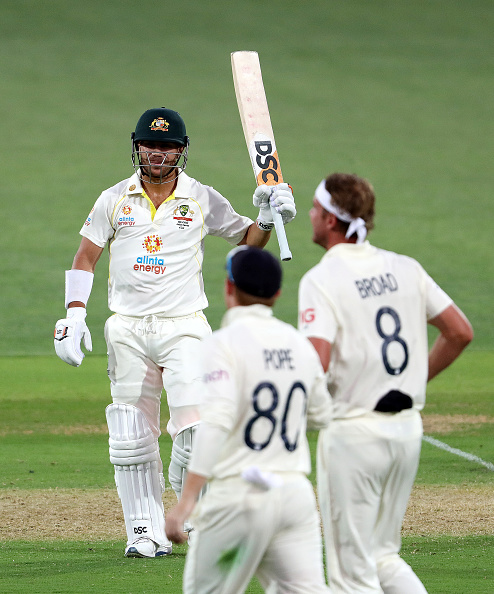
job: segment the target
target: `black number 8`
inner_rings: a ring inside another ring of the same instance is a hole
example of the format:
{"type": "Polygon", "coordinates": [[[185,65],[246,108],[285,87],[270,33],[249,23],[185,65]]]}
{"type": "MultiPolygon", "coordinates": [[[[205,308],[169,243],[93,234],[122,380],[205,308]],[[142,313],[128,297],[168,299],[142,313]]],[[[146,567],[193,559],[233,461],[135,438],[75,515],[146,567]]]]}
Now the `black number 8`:
{"type": "Polygon", "coordinates": [[[388,374],[393,375],[397,375],[401,374],[408,364],[408,348],[406,343],[399,335],[401,328],[401,322],[397,312],[393,309],[388,307],[383,307],[377,312],[376,321],[376,327],[380,337],[384,339],[382,346],[382,355],[385,368],[388,374]],[[398,342],[403,347],[404,353],[404,360],[400,367],[393,367],[390,363],[387,354],[389,345],[393,342],[398,342]],[[391,334],[385,334],[381,325],[381,319],[384,314],[389,314],[393,319],[395,323],[395,331],[391,334]]]}

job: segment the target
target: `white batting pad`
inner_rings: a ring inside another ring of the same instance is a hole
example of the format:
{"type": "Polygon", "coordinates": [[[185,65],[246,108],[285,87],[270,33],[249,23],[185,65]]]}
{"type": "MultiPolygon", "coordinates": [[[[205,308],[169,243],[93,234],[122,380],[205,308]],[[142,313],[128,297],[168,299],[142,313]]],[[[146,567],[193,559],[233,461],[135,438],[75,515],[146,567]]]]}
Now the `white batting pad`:
{"type": "Polygon", "coordinates": [[[187,467],[190,459],[193,443],[193,436],[200,422],[196,422],[183,427],[177,434],[173,442],[171,454],[171,459],[169,467],[169,480],[172,487],[176,494],[178,499],[180,498],[185,480],[187,467]]]}
{"type": "Polygon", "coordinates": [[[106,408],[106,414],[109,431],[109,440],[110,460],[113,464],[128,465],[156,461],[160,461],[158,443],[145,416],[140,409],[132,405],[113,403],[106,408]]]}
{"type": "Polygon", "coordinates": [[[115,466],[115,480],[119,496],[121,500],[129,544],[141,537],[146,537],[161,545],[171,544],[165,533],[165,523],[162,496],[162,485],[160,473],[161,463],[158,444],[144,415],[137,407],[125,404],[110,404],[106,410],[109,431],[110,459],[115,466]]]}

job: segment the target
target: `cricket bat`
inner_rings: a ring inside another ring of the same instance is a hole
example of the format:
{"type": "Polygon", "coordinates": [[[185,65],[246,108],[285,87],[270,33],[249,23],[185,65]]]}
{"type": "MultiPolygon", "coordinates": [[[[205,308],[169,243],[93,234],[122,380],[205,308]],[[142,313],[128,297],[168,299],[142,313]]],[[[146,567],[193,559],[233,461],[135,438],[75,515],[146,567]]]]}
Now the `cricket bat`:
{"type": "MultiPolygon", "coordinates": [[[[242,125],[248,150],[257,184],[276,185],[283,182],[282,174],[272,128],[268,106],[263,83],[258,53],[254,51],[236,51],[231,54],[232,69],[235,91],[242,125]]],[[[280,258],[284,261],[292,259],[281,214],[271,207],[276,232],[280,249],[280,258]]]]}

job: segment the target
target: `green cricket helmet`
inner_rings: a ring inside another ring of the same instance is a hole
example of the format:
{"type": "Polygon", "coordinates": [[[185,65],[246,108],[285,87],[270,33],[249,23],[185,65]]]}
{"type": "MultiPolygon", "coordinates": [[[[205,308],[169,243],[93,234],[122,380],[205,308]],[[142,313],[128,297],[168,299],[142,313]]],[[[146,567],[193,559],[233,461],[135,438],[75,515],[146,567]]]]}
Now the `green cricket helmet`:
{"type": "Polygon", "coordinates": [[[146,182],[158,184],[174,181],[181,171],[185,169],[188,155],[189,139],[186,133],[185,123],[179,113],[173,110],[162,107],[147,110],[142,114],[137,123],[135,130],[131,135],[132,143],[132,163],[141,180],[143,175],[146,182]],[[147,152],[139,150],[139,143],[148,141],[174,144],[182,148],[177,154],[176,161],[171,165],[162,163],[160,177],[151,177],[148,173],[147,152]],[[166,179],[173,169],[179,170],[173,179],[166,179]]]}

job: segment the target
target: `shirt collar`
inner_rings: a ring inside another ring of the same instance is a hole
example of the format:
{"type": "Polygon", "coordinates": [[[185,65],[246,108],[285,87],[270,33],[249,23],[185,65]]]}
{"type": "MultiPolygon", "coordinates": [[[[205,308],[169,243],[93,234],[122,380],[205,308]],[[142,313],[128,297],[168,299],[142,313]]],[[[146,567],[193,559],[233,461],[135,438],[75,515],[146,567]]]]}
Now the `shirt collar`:
{"type": "Polygon", "coordinates": [[[333,246],[325,253],[323,257],[331,257],[340,255],[344,253],[351,255],[355,257],[360,257],[366,255],[370,250],[374,249],[367,239],[364,242],[359,244],[353,243],[342,242],[337,244],[333,246]]]}
{"type": "Polygon", "coordinates": [[[125,194],[129,195],[143,194],[143,188],[140,180],[136,172],[128,179],[125,194]]]}
{"type": "Polygon", "coordinates": [[[245,318],[249,316],[254,316],[264,318],[269,318],[273,317],[273,312],[271,308],[262,304],[253,304],[255,305],[243,306],[238,306],[228,309],[224,315],[221,324],[221,328],[229,325],[235,321],[245,318]]]}
{"type": "MultiPolygon", "coordinates": [[[[178,176],[177,185],[174,194],[176,198],[189,198],[193,195],[191,191],[192,182],[193,180],[183,172],[178,176]]],[[[144,191],[141,181],[136,172],[128,180],[126,190],[126,195],[142,195],[144,191]]]]}

